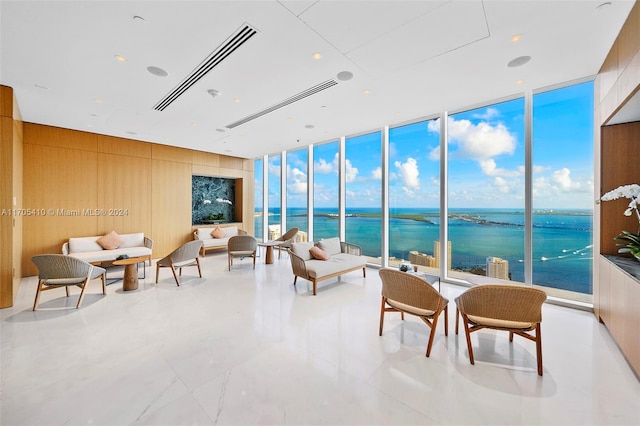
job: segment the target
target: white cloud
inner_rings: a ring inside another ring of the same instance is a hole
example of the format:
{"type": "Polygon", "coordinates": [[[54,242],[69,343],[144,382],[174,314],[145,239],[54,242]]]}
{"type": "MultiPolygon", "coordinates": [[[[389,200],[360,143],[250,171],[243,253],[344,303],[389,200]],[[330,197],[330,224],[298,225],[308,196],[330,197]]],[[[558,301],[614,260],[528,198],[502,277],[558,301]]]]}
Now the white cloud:
{"type": "Polygon", "coordinates": [[[430,151],[428,155],[429,160],[438,161],[440,160],[440,148],[441,147],[437,146],[430,151]]]}
{"type": "Polygon", "coordinates": [[[480,114],[478,113],[471,115],[475,118],[486,120],[490,120],[501,115],[498,109],[489,107],[485,111],[485,112],[480,114]]]}
{"type": "Polygon", "coordinates": [[[497,168],[495,160],[491,159],[481,160],[479,162],[482,172],[489,176],[494,176],[515,177],[520,175],[522,168],[518,170],[509,170],[501,168],[497,168]]]}
{"type": "Polygon", "coordinates": [[[493,126],[485,122],[481,122],[476,125],[467,120],[460,120],[450,119],[448,124],[449,143],[457,146],[457,150],[452,152],[452,156],[459,158],[466,158],[478,161],[489,159],[496,156],[507,154],[511,155],[515,151],[516,143],[514,136],[510,134],[506,126],[499,124],[493,126]]]}
{"type": "Polygon", "coordinates": [[[379,180],[382,178],[382,174],[381,167],[378,167],[372,171],[372,178],[378,180],[379,180]]]}
{"type": "Polygon", "coordinates": [[[419,173],[417,161],[413,158],[409,157],[405,163],[398,162],[397,160],[394,164],[398,170],[398,174],[402,180],[405,187],[410,188],[415,188],[419,187],[419,178],[418,180],[419,173]]]}
{"type": "MultiPolygon", "coordinates": [[[[352,166],[351,161],[347,159],[345,161],[345,176],[346,182],[354,182],[358,174],[358,168],[352,166]]],[[[336,157],[337,159],[337,154],[336,157]]]]}
{"type": "Polygon", "coordinates": [[[580,189],[581,185],[579,182],[573,182],[570,175],[571,173],[568,168],[563,168],[552,173],[552,181],[558,185],[559,189],[566,191],[571,191],[575,190],[580,189]]]}
{"type": "Polygon", "coordinates": [[[325,159],[321,158],[320,157],[319,161],[314,163],[314,171],[320,173],[330,173],[335,170],[334,163],[334,162],[329,163],[325,159]]]}
{"type": "Polygon", "coordinates": [[[287,174],[288,180],[287,185],[287,189],[290,193],[295,194],[302,194],[307,192],[307,174],[296,167],[292,169],[288,164],[287,167],[287,174]]]}
{"type": "Polygon", "coordinates": [[[277,164],[277,165],[270,162],[268,165],[269,173],[269,174],[280,177],[281,173],[281,168],[279,164],[277,164]]]}

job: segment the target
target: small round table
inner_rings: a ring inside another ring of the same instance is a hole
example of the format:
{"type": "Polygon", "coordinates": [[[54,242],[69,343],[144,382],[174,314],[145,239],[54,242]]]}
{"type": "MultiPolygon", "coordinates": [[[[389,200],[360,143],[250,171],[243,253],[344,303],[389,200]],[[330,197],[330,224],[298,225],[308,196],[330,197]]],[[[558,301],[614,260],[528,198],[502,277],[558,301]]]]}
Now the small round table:
{"type": "Polygon", "coordinates": [[[273,250],[275,246],[279,246],[285,241],[277,241],[273,240],[275,241],[259,242],[257,246],[266,247],[265,260],[265,264],[273,264],[274,262],[273,250]]]}
{"type": "Polygon", "coordinates": [[[130,291],[138,289],[138,273],[136,265],[144,262],[148,259],[145,257],[131,257],[126,259],[116,260],[111,263],[114,265],[124,265],[123,291],[130,291]]]}

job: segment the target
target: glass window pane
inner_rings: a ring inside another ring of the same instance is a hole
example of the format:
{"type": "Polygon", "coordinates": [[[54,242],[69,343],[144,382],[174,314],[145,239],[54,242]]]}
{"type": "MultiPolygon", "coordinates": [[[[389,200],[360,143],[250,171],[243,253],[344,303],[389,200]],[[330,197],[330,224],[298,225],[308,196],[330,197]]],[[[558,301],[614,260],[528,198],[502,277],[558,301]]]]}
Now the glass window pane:
{"type": "Polygon", "coordinates": [[[389,129],[389,266],[397,266],[401,260],[410,262],[426,272],[438,274],[435,249],[439,237],[440,227],[440,178],[439,155],[439,134],[429,130],[429,125],[440,125],[436,121],[423,121],[417,123],[389,129]]]}
{"type": "Polygon", "coordinates": [[[451,115],[448,122],[448,231],[451,257],[448,267],[449,277],[473,280],[471,274],[524,282],[524,141],[524,99],[521,98],[451,115]]]}
{"type": "Polygon", "coordinates": [[[258,239],[263,239],[263,160],[259,159],[254,161],[254,232],[254,236],[258,239]]]}
{"type": "Polygon", "coordinates": [[[339,146],[338,141],[314,146],[314,210],[313,214],[314,226],[314,233],[313,240],[319,240],[323,238],[327,238],[339,236],[339,225],[338,216],[339,212],[338,167],[339,146]]]}
{"type": "Polygon", "coordinates": [[[308,167],[307,148],[294,151],[287,152],[287,204],[286,221],[288,229],[295,227],[299,228],[299,232],[297,236],[297,241],[307,241],[308,222],[307,195],[307,179],[308,167]]]}
{"type": "Polygon", "coordinates": [[[547,286],[549,294],[591,303],[593,254],[592,247],[593,187],[593,82],[580,84],[538,94],[533,97],[533,284],[547,286]]]}
{"type": "Polygon", "coordinates": [[[360,136],[346,139],[345,147],[346,169],[346,207],[345,229],[346,241],[361,246],[364,255],[368,257],[371,263],[381,264],[381,164],[381,131],[360,136]]]}
{"type": "Polygon", "coordinates": [[[281,234],[281,212],[281,158],[280,154],[268,157],[268,234],[267,236],[268,240],[273,240],[279,238],[281,234]]]}

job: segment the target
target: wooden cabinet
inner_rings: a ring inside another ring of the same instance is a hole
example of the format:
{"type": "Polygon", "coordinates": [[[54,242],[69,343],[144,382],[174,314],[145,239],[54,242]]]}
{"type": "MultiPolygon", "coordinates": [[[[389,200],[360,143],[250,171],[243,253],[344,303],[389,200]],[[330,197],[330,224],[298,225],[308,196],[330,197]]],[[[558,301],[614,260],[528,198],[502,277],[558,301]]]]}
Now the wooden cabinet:
{"type": "Polygon", "coordinates": [[[599,262],[599,274],[601,291],[599,317],[600,321],[606,326],[620,348],[623,354],[637,375],[640,376],[640,264],[632,259],[601,255],[599,262]]]}

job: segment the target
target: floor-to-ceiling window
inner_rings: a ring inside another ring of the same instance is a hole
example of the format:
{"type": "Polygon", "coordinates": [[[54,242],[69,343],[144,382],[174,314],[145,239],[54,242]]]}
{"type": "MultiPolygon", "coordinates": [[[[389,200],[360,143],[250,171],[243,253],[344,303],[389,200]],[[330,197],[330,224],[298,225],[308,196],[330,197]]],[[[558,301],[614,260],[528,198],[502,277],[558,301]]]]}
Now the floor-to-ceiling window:
{"type": "Polygon", "coordinates": [[[380,131],[355,137],[347,138],[345,144],[345,180],[346,184],[345,193],[346,209],[345,228],[346,241],[361,246],[364,255],[368,257],[371,263],[381,264],[381,231],[382,227],[381,206],[382,202],[381,193],[381,161],[382,135],[380,131]]]}
{"type": "Polygon", "coordinates": [[[592,263],[593,259],[592,240],[593,194],[593,82],[588,82],[535,94],[533,98],[533,254],[532,272],[534,284],[562,290],[559,295],[565,297],[589,300],[592,292],[592,263]],[[568,295],[562,291],[575,292],[568,295]]]}
{"type": "Polygon", "coordinates": [[[338,174],[339,146],[337,141],[313,146],[314,169],[314,189],[313,187],[314,207],[313,217],[314,225],[314,240],[339,236],[339,222],[338,218],[339,208],[339,183],[338,174]]]}
{"type": "Polygon", "coordinates": [[[278,154],[268,157],[268,232],[267,237],[270,241],[279,238],[281,234],[281,170],[281,154],[278,154]]]}
{"type": "MultiPolygon", "coordinates": [[[[525,162],[524,113],[524,97],[450,115],[447,124],[448,150],[448,233],[450,246],[446,248],[451,254],[448,265],[449,275],[453,278],[464,278],[468,273],[502,279],[524,282],[525,235],[524,231],[525,183],[524,166],[525,162]]],[[[440,128],[434,121],[432,128],[436,131],[440,128]]]]}
{"type": "Polygon", "coordinates": [[[439,239],[440,227],[440,179],[439,136],[437,132],[429,131],[429,126],[432,121],[428,120],[389,129],[389,180],[388,184],[389,204],[389,265],[396,266],[402,259],[433,273],[437,272],[436,254],[434,250],[439,239]]]}
{"type": "Polygon", "coordinates": [[[299,229],[298,239],[306,241],[307,231],[308,233],[307,183],[308,163],[307,148],[287,152],[286,157],[287,167],[286,198],[287,202],[286,221],[288,229],[295,227],[299,229]]]}
{"type": "Polygon", "coordinates": [[[264,198],[263,175],[263,159],[256,159],[254,162],[254,236],[259,239],[263,239],[263,202],[264,198]]]}

